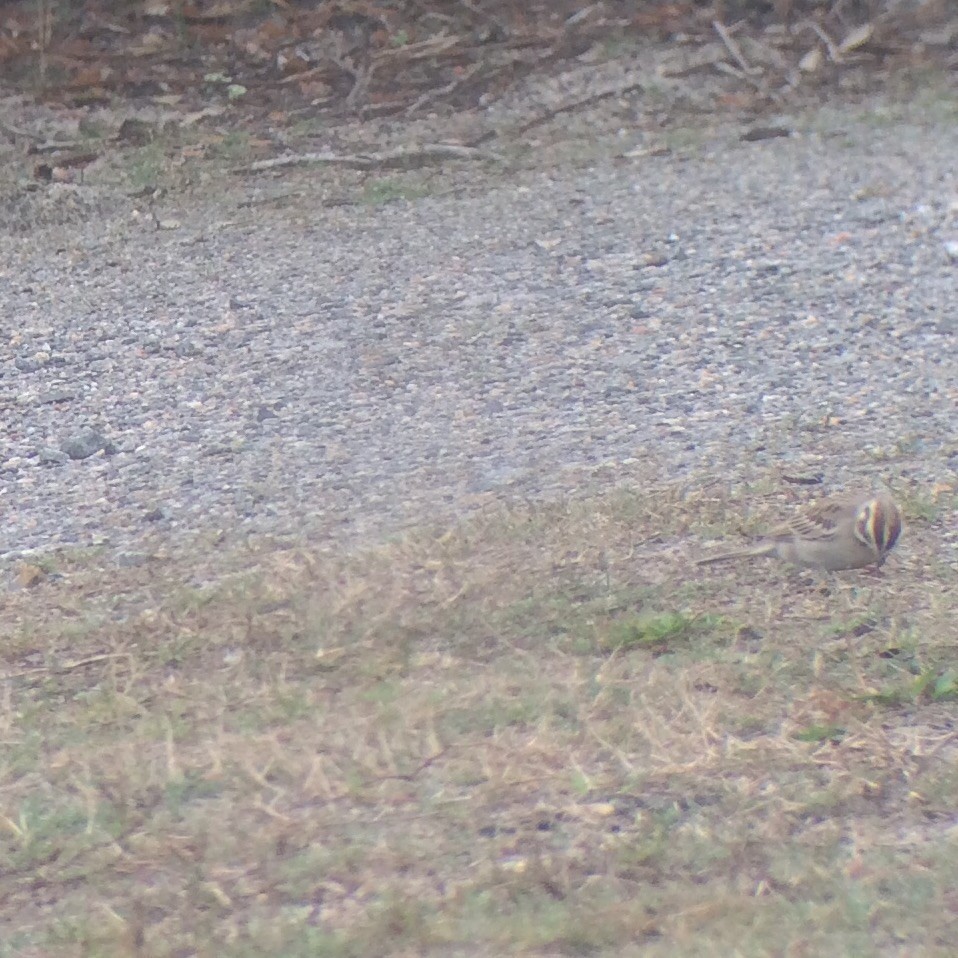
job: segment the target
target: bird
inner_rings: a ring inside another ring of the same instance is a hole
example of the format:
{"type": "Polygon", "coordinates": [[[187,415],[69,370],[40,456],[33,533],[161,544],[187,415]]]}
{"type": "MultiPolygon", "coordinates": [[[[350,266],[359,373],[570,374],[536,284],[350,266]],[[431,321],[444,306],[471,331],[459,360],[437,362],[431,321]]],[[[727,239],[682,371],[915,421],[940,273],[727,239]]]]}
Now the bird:
{"type": "Polygon", "coordinates": [[[797,566],[830,572],[874,566],[878,569],[899,540],[902,530],[901,510],[889,494],[881,492],[842,495],[815,503],[771,531],[752,547],[699,559],[697,565],[704,565],[745,557],[773,556],[797,566]]]}

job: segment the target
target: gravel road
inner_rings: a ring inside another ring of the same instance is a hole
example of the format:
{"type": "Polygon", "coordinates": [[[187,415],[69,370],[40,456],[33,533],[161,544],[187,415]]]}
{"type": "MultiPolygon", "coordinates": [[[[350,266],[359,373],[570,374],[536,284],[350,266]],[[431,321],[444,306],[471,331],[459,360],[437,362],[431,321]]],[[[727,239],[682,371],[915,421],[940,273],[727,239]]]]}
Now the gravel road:
{"type": "Polygon", "coordinates": [[[746,143],[729,129],[665,154],[622,157],[629,134],[599,134],[587,161],[505,174],[452,165],[431,196],[379,205],[328,208],[309,189],[322,170],[296,174],[301,194],[293,207],[243,203],[257,186],[238,178],[236,200],[164,210],[182,221],[176,229],[158,230],[123,203],[82,223],[0,235],[0,303],[5,345],[0,358],[2,551],[7,557],[58,546],[106,545],[123,552],[213,529],[236,533],[307,534],[317,540],[380,536],[422,516],[455,515],[490,499],[553,497],[606,486],[703,475],[749,482],[774,472],[821,473],[832,486],[871,476],[930,483],[953,477],[958,463],[958,263],[947,246],[958,239],[958,122],[942,102],[888,110],[878,101],[794,118],[794,136],[746,143]]]}

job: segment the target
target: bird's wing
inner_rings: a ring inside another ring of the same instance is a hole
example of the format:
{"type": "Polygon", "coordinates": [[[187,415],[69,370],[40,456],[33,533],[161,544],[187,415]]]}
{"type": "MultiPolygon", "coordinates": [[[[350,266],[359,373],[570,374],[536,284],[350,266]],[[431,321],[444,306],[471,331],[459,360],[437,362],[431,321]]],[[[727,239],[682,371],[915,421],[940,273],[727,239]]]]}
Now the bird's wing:
{"type": "Polygon", "coordinates": [[[854,502],[841,499],[825,501],[817,504],[794,516],[788,521],[770,532],[768,537],[777,541],[795,538],[814,540],[828,539],[833,536],[842,522],[851,516],[850,509],[854,506],[854,502]]]}

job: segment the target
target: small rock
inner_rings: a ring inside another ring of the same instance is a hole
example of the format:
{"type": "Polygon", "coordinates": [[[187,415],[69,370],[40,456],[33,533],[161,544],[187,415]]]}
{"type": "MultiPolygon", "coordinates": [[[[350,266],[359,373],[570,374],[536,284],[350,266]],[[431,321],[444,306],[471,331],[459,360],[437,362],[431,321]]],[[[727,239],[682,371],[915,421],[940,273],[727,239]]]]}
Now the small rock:
{"type": "Polygon", "coordinates": [[[117,556],[116,561],[119,568],[132,568],[141,567],[151,561],[154,557],[147,553],[131,551],[124,551],[117,556]]]}
{"type": "Polygon", "coordinates": [[[64,464],[68,459],[68,455],[64,452],[58,449],[51,447],[42,447],[37,454],[40,464],[64,464]]]}
{"type": "Polygon", "coordinates": [[[121,142],[136,146],[144,146],[152,142],[156,135],[155,125],[144,120],[130,116],[122,122],[116,134],[116,139],[121,142]]]}
{"type": "Polygon", "coordinates": [[[55,389],[48,392],[37,397],[36,404],[41,405],[52,404],[69,401],[75,398],[76,393],[72,390],[63,388],[61,389],[55,389]]]}
{"type": "Polygon", "coordinates": [[[61,443],[61,449],[70,459],[79,460],[88,458],[101,450],[107,455],[113,454],[116,450],[114,445],[96,429],[88,428],[82,430],[74,436],[67,439],[61,443]]]}
{"type": "Polygon", "coordinates": [[[756,126],[745,131],[741,134],[740,139],[745,142],[757,142],[763,140],[781,137],[787,137],[791,136],[791,130],[783,126],[756,126]]]}
{"type": "Polygon", "coordinates": [[[822,69],[824,62],[824,55],[820,49],[816,46],[811,49],[803,56],[799,62],[799,68],[802,72],[809,73],[815,73],[822,69]]]}

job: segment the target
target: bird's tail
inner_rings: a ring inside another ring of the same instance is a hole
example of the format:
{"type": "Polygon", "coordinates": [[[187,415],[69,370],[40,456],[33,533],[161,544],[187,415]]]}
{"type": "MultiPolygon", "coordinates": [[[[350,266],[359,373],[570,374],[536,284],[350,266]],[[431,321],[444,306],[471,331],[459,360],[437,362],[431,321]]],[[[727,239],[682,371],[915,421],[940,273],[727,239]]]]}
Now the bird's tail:
{"type": "Polygon", "coordinates": [[[770,542],[743,549],[702,558],[697,561],[696,565],[709,565],[735,559],[756,557],[773,555],[776,551],[776,543],[770,542]]]}

